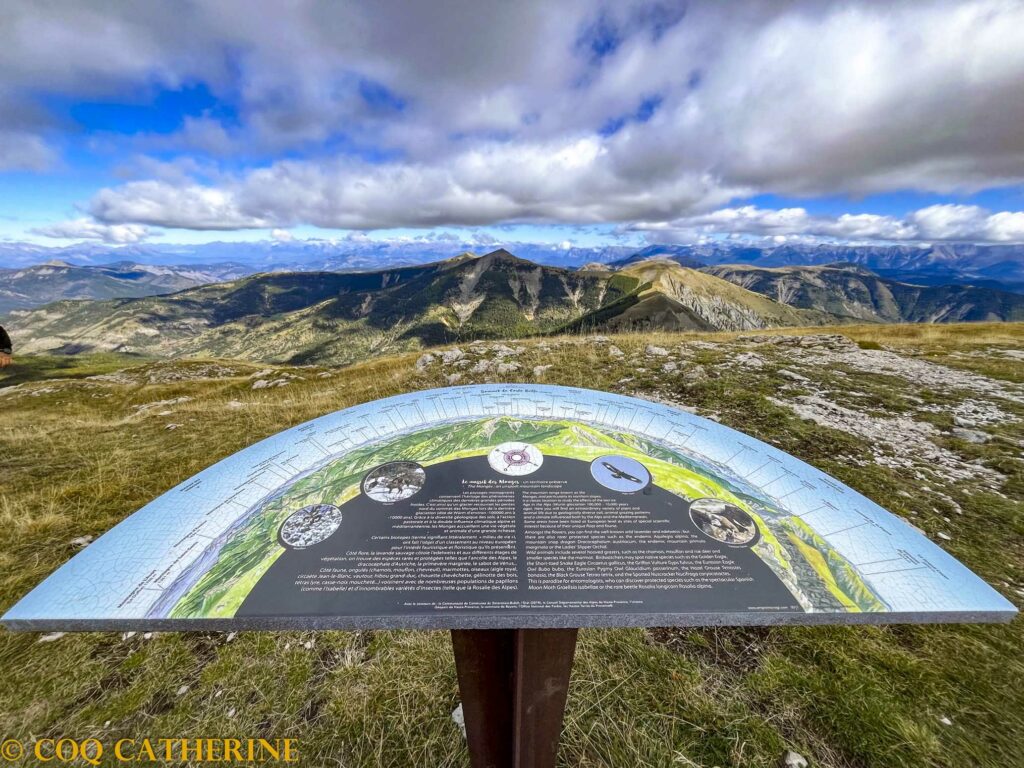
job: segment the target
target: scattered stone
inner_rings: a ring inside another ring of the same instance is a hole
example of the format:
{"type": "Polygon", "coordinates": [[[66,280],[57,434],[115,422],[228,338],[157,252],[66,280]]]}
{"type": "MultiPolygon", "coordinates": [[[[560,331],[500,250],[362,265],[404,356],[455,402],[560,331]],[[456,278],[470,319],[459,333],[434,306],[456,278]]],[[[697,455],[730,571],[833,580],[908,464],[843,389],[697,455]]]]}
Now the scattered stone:
{"type": "Polygon", "coordinates": [[[546,372],[551,368],[552,368],[552,364],[548,364],[546,365],[538,365],[533,368],[533,374],[534,378],[539,378],[543,377],[546,372]]]}
{"type": "Polygon", "coordinates": [[[65,636],[66,632],[53,632],[42,636],[38,638],[37,643],[48,643],[56,641],[65,636]]]}
{"type": "Polygon", "coordinates": [[[261,379],[254,382],[251,388],[255,390],[276,387],[288,386],[290,379],[296,379],[302,377],[288,376],[287,374],[276,380],[269,380],[261,379]]]}
{"type": "Polygon", "coordinates": [[[987,434],[978,430],[970,429],[959,427],[954,427],[951,431],[952,436],[958,439],[975,444],[983,444],[989,442],[990,438],[987,434]]]}
{"type": "Polygon", "coordinates": [[[953,721],[947,716],[943,716],[938,719],[940,723],[946,726],[953,726],[953,721]]]}
{"type": "Polygon", "coordinates": [[[237,636],[237,632],[229,632],[225,639],[225,643],[231,643],[237,636]]]}
{"type": "MultiPolygon", "coordinates": [[[[769,401],[791,410],[800,418],[862,438],[874,448],[873,462],[894,469],[917,470],[917,480],[926,480],[925,470],[929,473],[940,472],[945,477],[954,482],[976,479],[993,488],[1001,486],[1005,479],[1003,475],[989,467],[966,461],[956,453],[937,444],[934,439],[942,435],[931,423],[916,420],[906,415],[877,417],[865,412],[841,406],[820,395],[800,395],[790,400],[768,397],[769,401]]],[[[927,490],[923,484],[920,490],[927,490]]]]}
{"type": "Polygon", "coordinates": [[[445,377],[446,381],[449,385],[453,385],[463,378],[461,373],[454,373],[448,375],[445,377]]]}
{"type": "Polygon", "coordinates": [[[189,685],[181,685],[175,694],[179,697],[185,695],[189,689],[189,685]]]}
{"type": "Polygon", "coordinates": [[[615,359],[622,358],[625,356],[623,351],[615,345],[611,345],[608,349],[609,355],[610,357],[615,359]]]}
{"type": "Polygon", "coordinates": [[[172,431],[182,426],[182,424],[176,423],[169,423],[165,426],[165,430],[172,431]]]}
{"type": "Polygon", "coordinates": [[[609,337],[602,335],[596,335],[591,337],[591,341],[596,344],[603,344],[609,342],[609,337]]]}
{"type": "Polygon", "coordinates": [[[228,717],[233,719],[236,715],[236,708],[233,707],[228,710],[227,715],[228,717]]]}
{"type": "Polygon", "coordinates": [[[666,373],[673,373],[677,371],[678,367],[678,363],[671,361],[665,363],[662,367],[662,371],[666,373]]]}
{"type": "Polygon", "coordinates": [[[471,373],[486,373],[493,367],[494,363],[493,361],[485,359],[480,359],[470,370],[471,373]]]}
{"type": "Polygon", "coordinates": [[[239,408],[244,407],[244,403],[240,401],[236,400],[230,400],[226,405],[227,408],[235,409],[239,408]]]}
{"type": "Polygon", "coordinates": [[[184,396],[175,398],[151,402],[134,406],[134,410],[141,413],[158,408],[164,408],[164,410],[156,415],[166,415],[171,412],[166,410],[166,406],[175,405],[191,401],[194,398],[187,396],[184,396]]]}
{"type": "Polygon", "coordinates": [[[937,534],[938,538],[939,538],[946,541],[952,541],[952,537],[944,532],[938,532],[937,534]]]}
{"type": "Polygon", "coordinates": [[[122,633],[122,641],[126,641],[138,634],[134,631],[129,631],[122,633]]]}
{"type": "Polygon", "coordinates": [[[709,377],[707,371],[703,366],[698,365],[686,369],[684,372],[684,377],[691,381],[701,381],[706,379],[709,377]]]}
{"type": "MultiPolygon", "coordinates": [[[[954,368],[911,356],[906,351],[899,353],[886,350],[864,350],[843,337],[803,337],[803,340],[833,338],[833,343],[821,344],[800,343],[798,347],[789,349],[785,353],[789,358],[798,360],[801,365],[814,369],[829,369],[832,376],[840,373],[836,368],[841,367],[873,374],[884,374],[904,379],[919,389],[930,389],[941,392],[967,390],[989,401],[993,396],[1024,404],[1024,388],[1019,384],[991,378],[962,369],[954,368]]],[[[974,401],[980,407],[976,415],[966,402],[954,408],[954,414],[969,419],[978,419],[984,412],[986,419],[1002,411],[991,404],[974,401]]],[[[934,411],[946,410],[946,405],[935,405],[926,409],[934,411]]],[[[782,344],[792,345],[792,338],[780,337],[782,344]]]]}
{"type": "Polygon", "coordinates": [[[78,548],[83,548],[92,542],[94,538],[92,535],[85,535],[73,539],[68,543],[71,545],[78,548]]]}
{"type": "Polygon", "coordinates": [[[503,344],[497,344],[492,347],[492,349],[499,358],[507,356],[519,354],[524,349],[521,347],[517,348],[513,348],[503,344]]]}
{"type": "Polygon", "coordinates": [[[735,356],[732,361],[745,368],[760,369],[765,366],[765,361],[763,357],[753,352],[746,352],[735,356]]]}
{"type": "Polygon", "coordinates": [[[467,735],[463,707],[461,701],[458,706],[452,711],[451,716],[452,719],[458,728],[463,738],[465,739],[467,735]]]}
{"type": "Polygon", "coordinates": [[[425,371],[436,359],[434,355],[429,353],[425,353],[418,358],[415,364],[415,369],[420,372],[425,371]]]}
{"type": "Polygon", "coordinates": [[[445,351],[441,353],[441,357],[443,365],[450,365],[465,357],[465,353],[459,348],[453,348],[453,349],[445,351]]]}
{"type": "Polygon", "coordinates": [[[777,374],[792,381],[801,383],[808,382],[808,378],[788,369],[778,369],[777,374]]]}
{"type": "Polygon", "coordinates": [[[798,753],[788,749],[783,756],[780,765],[784,768],[808,768],[809,763],[807,759],[798,753]]]}
{"type": "Polygon", "coordinates": [[[669,355],[669,350],[654,345],[648,344],[644,352],[649,356],[656,356],[661,357],[669,355]]]}
{"type": "Polygon", "coordinates": [[[506,363],[502,362],[497,365],[495,371],[500,375],[511,373],[513,371],[518,370],[520,366],[516,363],[506,363]]]}

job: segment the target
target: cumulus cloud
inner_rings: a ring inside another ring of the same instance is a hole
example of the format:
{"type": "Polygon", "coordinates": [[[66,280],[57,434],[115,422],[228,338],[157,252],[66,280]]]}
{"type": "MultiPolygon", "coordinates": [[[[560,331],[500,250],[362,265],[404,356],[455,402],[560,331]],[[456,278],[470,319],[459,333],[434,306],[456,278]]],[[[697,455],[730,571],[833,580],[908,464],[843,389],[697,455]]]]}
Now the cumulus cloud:
{"type": "Polygon", "coordinates": [[[116,189],[103,189],[91,200],[90,211],[94,217],[105,223],[129,222],[201,230],[230,230],[273,226],[274,220],[249,215],[241,211],[234,194],[227,190],[193,184],[176,185],[163,181],[150,180],[130,182],[116,189]]]}
{"type": "Polygon", "coordinates": [[[129,244],[141,242],[151,237],[162,235],[146,226],[135,224],[105,224],[86,218],[80,218],[30,230],[34,234],[53,238],[83,240],[99,240],[109,244],[129,244]]]}
{"type": "Polygon", "coordinates": [[[0,171],[43,171],[51,167],[56,161],[56,154],[48,144],[40,137],[22,132],[0,130],[0,171]]]}
{"type": "Polygon", "coordinates": [[[444,164],[323,162],[283,161],[224,180],[217,186],[149,180],[103,189],[90,202],[88,211],[99,220],[110,223],[126,221],[195,229],[282,228],[304,223],[330,228],[371,229],[406,226],[480,225],[514,221],[604,222],[661,214],[705,204],[721,204],[742,190],[722,188],[704,174],[683,174],[639,187],[615,173],[614,163],[601,143],[591,136],[543,144],[489,143],[448,158],[444,164]]]}
{"type": "Polygon", "coordinates": [[[1024,243],[1024,212],[992,212],[977,206],[939,204],[917,210],[904,217],[870,214],[843,214],[836,216],[811,215],[805,208],[765,209],[753,206],[720,209],[706,214],[687,216],[661,222],[637,222],[623,229],[644,232],[653,241],[688,241],[717,237],[744,236],[773,239],[777,241],[827,239],[874,242],[936,242],[940,241],[969,242],[1024,243]]]}
{"type": "MultiPolygon", "coordinates": [[[[59,128],[23,94],[44,93],[96,99],[138,88],[201,82],[230,108],[230,115],[185,116],[177,133],[159,140],[158,149],[236,158],[225,172],[175,179],[147,176],[99,192],[87,206],[98,221],[211,230],[316,225],[351,228],[490,224],[512,221],[662,223],[719,209],[733,199],[764,193],[791,195],[858,195],[906,189],[953,193],[1024,182],[1024,50],[1024,4],[1013,0],[936,0],[744,3],[570,0],[556,10],[541,0],[457,0],[440,13],[433,4],[383,0],[371,4],[305,3],[260,12],[248,1],[181,6],[81,6],[24,2],[13,6],[0,32],[0,129],[42,132],[59,128]]],[[[932,222],[852,216],[814,225],[859,236],[888,226],[891,239],[908,239],[904,228],[968,230],[936,213],[932,222]]],[[[991,238],[1017,239],[1020,222],[1010,213],[979,228],[991,238]]]]}

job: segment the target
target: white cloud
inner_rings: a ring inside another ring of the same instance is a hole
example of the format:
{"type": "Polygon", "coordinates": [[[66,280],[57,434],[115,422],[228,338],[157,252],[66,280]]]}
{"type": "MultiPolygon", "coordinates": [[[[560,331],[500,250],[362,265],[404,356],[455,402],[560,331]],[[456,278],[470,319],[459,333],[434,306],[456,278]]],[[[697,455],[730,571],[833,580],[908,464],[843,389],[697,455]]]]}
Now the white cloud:
{"type": "Polygon", "coordinates": [[[1024,212],[1002,212],[990,215],[986,221],[986,231],[989,239],[995,242],[1013,242],[1024,243],[1024,212]]]}
{"type": "Polygon", "coordinates": [[[293,234],[287,230],[278,228],[276,228],[271,231],[270,236],[271,240],[278,242],[291,242],[295,239],[293,234]]]}
{"type": "Polygon", "coordinates": [[[234,194],[227,190],[193,184],[177,185],[162,181],[137,181],[128,183],[116,189],[104,189],[96,194],[90,204],[90,212],[97,219],[106,223],[127,222],[202,230],[226,230],[269,227],[274,225],[274,220],[247,215],[240,211],[234,194]]]}
{"type": "Polygon", "coordinates": [[[80,240],[98,240],[111,244],[129,244],[141,242],[151,237],[162,235],[146,226],[135,224],[103,224],[87,218],[80,218],[30,230],[34,234],[54,238],[80,240]]]}
{"type": "Polygon", "coordinates": [[[597,222],[622,220],[719,203],[742,190],[723,190],[706,176],[690,174],[654,181],[641,190],[615,173],[613,162],[601,143],[591,136],[544,144],[489,143],[448,158],[444,164],[320,162],[284,161],[223,181],[217,186],[149,180],[101,190],[89,203],[89,212],[106,223],[129,221],[163,226],[208,229],[288,227],[303,223],[329,228],[370,229],[406,226],[480,225],[521,220],[597,222]]]}
{"type": "Polygon", "coordinates": [[[18,131],[8,131],[0,130],[0,172],[7,171],[42,171],[48,169],[56,163],[56,154],[48,144],[40,137],[18,131]]]}
{"type": "MultiPolygon", "coordinates": [[[[233,109],[229,120],[211,114],[189,117],[172,138],[140,136],[143,147],[232,158],[231,173],[198,173],[174,179],[151,175],[97,193],[88,208],[101,221],[218,230],[301,225],[365,228],[496,223],[526,219],[565,223],[666,221],[714,210],[734,198],[763,193],[790,195],[861,194],[909,189],[948,193],[1024,182],[1024,3],[1014,0],[904,0],[900,2],[691,2],[684,7],[672,2],[571,0],[555,8],[540,0],[464,0],[444,5],[383,0],[368,4],[306,2],[268,13],[242,0],[180,6],[79,6],[25,1],[11,7],[0,30],[0,130],[38,137],[61,128],[25,94],[42,93],[81,99],[201,82],[233,109]],[[603,27],[613,44],[595,54],[594,30],[603,27]],[[279,157],[286,149],[291,160],[246,165],[245,157],[279,157]],[[646,121],[634,119],[644,100],[657,104],[646,121]],[[388,157],[374,166],[363,157],[388,157]]],[[[853,237],[887,227],[893,239],[907,239],[904,227],[966,230],[935,212],[930,221],[893,221],[856,215],[818,224],[853,237]]],[[[986,238],[1018,238],[1019,221],[1005,217],[980,229],[986,238]]],[[[0,161],[33,155],[0,149],[0,161]]]]}
{"type": "Polygon", "coordinates": [[[769,239],[778,242],[829,240],[872,242],[932,242],[943,241],[966,242],[1024,243],[1024,212],[991,212],[976,206],[946,204],[926,207],[901,217],[866,214],[843,214],[836,216],[811,215],[805,208],[767,209],[750,206],[720,209],[706,214],[679,217],[669,221],[636,223],[624,228],[632,231],[645,232],[651,240],[688,242],[717,237],[744,236],[769,239]]]}

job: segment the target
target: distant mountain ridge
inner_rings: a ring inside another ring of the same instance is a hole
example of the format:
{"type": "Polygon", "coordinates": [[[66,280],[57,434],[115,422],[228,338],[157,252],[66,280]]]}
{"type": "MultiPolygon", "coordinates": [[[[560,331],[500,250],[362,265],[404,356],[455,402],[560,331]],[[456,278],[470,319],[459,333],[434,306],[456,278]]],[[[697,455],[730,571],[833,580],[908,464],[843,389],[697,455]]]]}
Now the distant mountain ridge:
{"type": "Polygon", "coordinates": [[[125,351],[165,357],[192,355],[283,362],[347,362],[444,343],[489,339],[509,339],[542,334],[656,329],[705,331],[744,330],[851,322],[934,322],[1024,319],[1024,295],[962,286],[931,287],[904,284],[884,278],[859,265],[766,268],[747,265],[726,265],[694,270],[665,255],[633,262],[614,270],[602,268],[575,270],[539,265],[500,249],[482,256],[469,253],[429,264],[363,272],[272,272],[195,287],[164,295],[96,301],[59,301],[36,309],[11,311],[6,322],[22,352],[125,351]]]}
{"type": "Polygon", "coordinates": [[[959,285],[919,286],[886,279],[859,265],[833,264],[821,266],[762,267],[747,265],[725,265],[706,268],[706,272],[763,295],[788,306],[819,310],[850,321],[885,322],[922,322],[926,323],[1024,320],[1024,295],[992,289],[959,285]]]}
{"type": "Polygon", "coordinates": [[[127,351],[164,356],[209,355],[259,360],[301,362],[324,361],[343,362],[445,342],[506,338],[567,331],[660,328],[728,330],[814,324],[829,321],[825,314],[788,307],[710,275],[683,268],[671,262],[644,263],[613,272],[577,271],[539,265],[500,250],[479,257],[469,254],[425,265],[367,272],[306,272],[261,274],[159,296],[96,302],[57,302],[35,310],[11,312],[9,328],[23,352],[127,351]]]}
{"type": "MultiPolygon", "coordinates": [[[[576,268],[589,264],[608,264],[619,267],[655,256],[666,256],[686,267],[750,264],[765,267],[794,266],[817,266],[838,262],[859,264],[887,278],[919,284],[962,284],[1024,292],[1024,245],[978,245],[954,243],[929,245],[885,245],[799,244],[756,245],[735,241],[717,241],[695,244],[656,244],[643,247],[621,245],[575,246],[565,243],[504,243],[504,247],[521,257],[548,266],[576,268]]],[[[249,274],[272,271],[331,271],[374,270],[431,263],[461,251],[479,251],[496,247],[455,239],[384,241],[350,238],[243,242],[216,242],[194,245],[148,243],[114,247],[91,242],[56,248],[27,243],[0,242],[0,267],[22,268],[57,259],[81,266],[97,266],[119,261],[170,266],[234,263],[249,274]]]]}
{"type": "Polygon", "coordinates": [[[717,266],[725,264],[744,264],[761,267],[816,266],[839,263],[846,263],[868,268],[884,277],[900,281],[931,285],[961,284],[1024,292],[1024,245],[990,245],[942,244],[929,246],[901,245],[872,246],[829,244],[788,244],[764,246],[717,242],[691,245],[652,245],[611,264],[619,268],[655,256],[670,258],[685,266],[717,266]]]}
{"type": "Polygon", "coordinates": [[[236,278],[247,273],[243,266],[232,264],[177,266],[146,265],[123,261],[99,266],[78,266],[59,260],[52,260],[42,264],[16,269],[0,269],[0,315],[19,309],[25,309],[64,299],[96,300],[126,297],[136,297],[168,293],[208,283],[236,278]]]}

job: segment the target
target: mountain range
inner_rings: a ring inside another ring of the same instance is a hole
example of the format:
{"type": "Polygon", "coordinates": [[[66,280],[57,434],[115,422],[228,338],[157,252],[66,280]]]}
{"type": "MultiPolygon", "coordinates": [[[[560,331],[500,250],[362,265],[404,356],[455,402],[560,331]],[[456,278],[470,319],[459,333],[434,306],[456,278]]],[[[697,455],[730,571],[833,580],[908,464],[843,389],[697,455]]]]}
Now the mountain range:
{"type": "Polygon", "coordinates": [[[729,264],[746,264],[761,267],[816,266],[838,263],[846,263],[866,267],[882,277],[924,285],[960,284],[994,288],[1024,293],[1024,245],[1004,245],[942,244],[928,246],[906,245],[869,246],[820,243],[761,246],[717,242],[692,245],[651,245],[612,263],[620,266],[655,257],[668,257],[685,266],[693,267],[729,264]]]}
{"type": "MultiPolygon", "coordinates": [[[[590,263],[624,265],[656,256],[667,256],[688,267],[746,264],[763,267],[818,266],[833,263],[852,263],[868,268],[883,277],[923,285],[961,284],[1024,292],[1024,245],[980,245],[956,243],[925,245],[851,245],[826,243],[754,245],[736,241],[715,241],[691,245],[663,244],[642,247],[623,245],[577,247],[567,243],[557,244],[507,242],[502,246],[519,256],[547,266],[578,268],[590,263]]],[[[195,245],[152,243],[117,246],[85,243],[53,248],[30,243],[0,242],[0,268],[21,268],[57,260],[84,267],[106,265],[117,262],[178,267],[229,264],[251,273],[278,271],[334,271],[369,270],[434,263],[460,251],[476,251],[499,246],[454,238],[377,240],[350,236],[346,238],[243,242],[213,242],[195,245]]]]}
{"type": "Polygon", "coordinates": [[[559,333],[659,329],[705,331],[817,325],[857,321],[1024,320],[1024,296],[978,288],[910,286],[880,277],[862,267],[847,265],[793,268],[719,267],[696,270],[667,257],[639,260],[614,268],[600,264],[577,270],[541,265],[499,250],[480,256],[469,253],[429,264],[363,272],[293,272],[265,273],[188,288],[171,294],[97,301],[58,301],[40,308],[10,311],[6,323],[22,352],[122,351],[165,357],[196,355],[297,363],[320,362],[342,363],[442,343],[559,333]]]}
{"type": "Polygon", "coordinates": [[[818,266],[761,267],[746,265],[726,265],[706,268],[706,272],[791,307],[820,310],[842,320],[892,323],[909,322],[922,323],[1024,320],[1024,295],[995,289],[960,285],[914,285],[884,278],[865,268],[850,263],[818,266]]]}
{"type": "Polygon", "coordinates": [[[572,270],[535,264],[499,249],[481,257],[469,253],[426,265],[365,272],[312,272],[260,274],[158,296],[90,302],[61,301],[36,309],[9,313],[9,329],[23,352],[126,351],[164,356],[205,355],[288,362],[343,362],[440,343],[485,338],[508,338],[556,332],[658,328],[708,330],[818,324],[829,320],[824,313],[785,305],[718,278],[668,261],[643,262],[616,270],[572,270]]]}
{"type": "Polygon", "coordinates": [[[249,273],[248,269],[236,264],[177,266],[153,265],[123,262],[97,266],[80,266],[57,260],[16,269],[0,269],[0,316],[16,309],[25,309],[65,299],[82,299],[95,300],[163,294],[208,283],[233,279],[249,273]]]}

